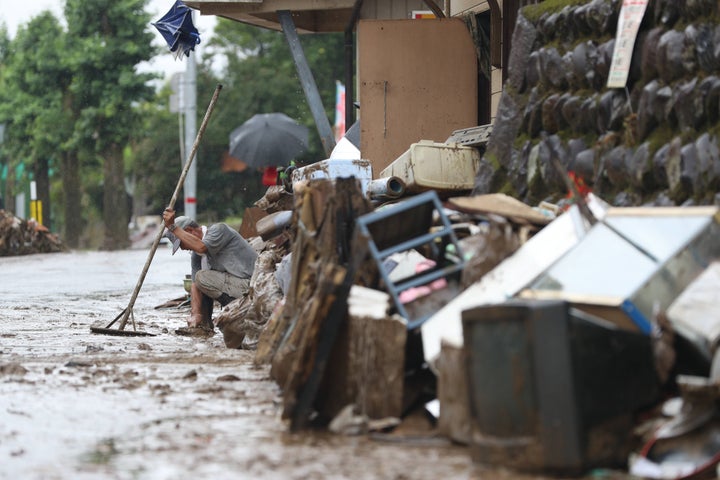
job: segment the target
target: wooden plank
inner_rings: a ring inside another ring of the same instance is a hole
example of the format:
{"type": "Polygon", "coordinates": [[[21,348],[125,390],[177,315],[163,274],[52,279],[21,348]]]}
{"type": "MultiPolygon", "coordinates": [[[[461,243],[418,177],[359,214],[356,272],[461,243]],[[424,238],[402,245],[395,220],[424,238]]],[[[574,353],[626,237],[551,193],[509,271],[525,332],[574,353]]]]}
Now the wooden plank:
{"type": "Polygon", "coordinates": [[[351,317],[349,322],[350,342],[349,349],[351,382],[356,383],[357,397],[357,404],[362,412],[372,419],[379,419],[387,417],[399,417],[402,415],[405,350],[408,326],[397,317],[378,319],[363,317],[351,317]]]}
{"type": "Polygon", "coordinates": [[[443,343],[441,347],[441,352],[436,364],[438,372],[438,397],[441,407],[438,422],[438,430],[440,434],[449,438],[458,443],[469,444],[472,438],[471,417],[469,399],[468,382],[464,348],[443,343]]]}
{"type": "Polygon", "coordinates": [[[325,214],[321,223],[321,229],[316,236],[318,240],[317,246],[323,259],[323,266],[318,282],[328,285],[329,292],[321,291],[323,306],[329,305],[329,311],[321,311],[315,320],[303,319],[310,325],[306,328],[307,334],[293,372],[294,383],[290,383],[285,389],[285,405],[284,414],[291,419],[290,430],[296,431],[307,426],[339,333],[347,319],[347,299],[355,278],[355,273],[366,257],[366,252],[358,253],[354,239],[359,236],[354,228],[356,218],[370,210],[370,205],[363,196],[356,181],[352,178],[334,180],[335,195],[330,197],[325,204],[325,214]]]}

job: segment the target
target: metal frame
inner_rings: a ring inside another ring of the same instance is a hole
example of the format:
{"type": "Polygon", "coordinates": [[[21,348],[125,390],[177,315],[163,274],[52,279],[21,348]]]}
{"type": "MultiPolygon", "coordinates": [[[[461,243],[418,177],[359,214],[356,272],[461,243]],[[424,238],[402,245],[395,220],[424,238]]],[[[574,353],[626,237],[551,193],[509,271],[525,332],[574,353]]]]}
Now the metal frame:
{"type": "Polygon", "coordinates": [[[408,320],[408,329],[416,329],[431,316],[427,315],[416,318],[411,318],[406,308],[399,300],[400,293],[411,288],[427,284],[438,279],[452,276],[461,272],[466,264],[456,236],[435,191],[428,191],[397,204],[359,217],[356,222],[361,234],[367,238],[369,250],[377,264],[380,275],[393,300],[398,313],[408,320]],[[382,245],[378,245],[371,232],[373,224],[397,219],[396,227],[413,209],[418,209],[424,205],[431,206],[430,213],[437,212],[442,223],[442,228],[433,231],[423,230],[424,226],[405,234],[398,234],[396,238],[385,239],[382,245]],[[435,268],[406,278],[399,282],[393,281],[383,261],[394,254],[413,249],[425,245],[430,245],[437,264],[435,268]],[[435,244],[436,240],[443,240],[446,245],[453,244],[457,257],[456,262],[448,265],[443,265],[447,259],[444,252],[435,244]]]}

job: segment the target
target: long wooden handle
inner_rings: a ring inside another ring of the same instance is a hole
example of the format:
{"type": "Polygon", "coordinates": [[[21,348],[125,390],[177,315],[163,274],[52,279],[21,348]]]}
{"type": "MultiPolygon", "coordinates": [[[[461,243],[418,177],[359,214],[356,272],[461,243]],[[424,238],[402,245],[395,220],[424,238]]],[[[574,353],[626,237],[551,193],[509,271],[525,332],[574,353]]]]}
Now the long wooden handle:
{"type": "MultiPolygon", "coordinates": [[[[168,205],[169,208],[174,208],[180,190],[188,173],[191,164],[195,156],[201,139],[204,133],[220,92],[222,85],[218,84],[215,90],[203,120],[197,134],[189,156],[185,164],[173,194],[168,205]]],[[[123,331],[128,319],[132,313],[132,309],[143,283],[155,253],[164,233],[165,226],[162,221],[160,227],[157,233],[140,276],[127,307],[123,313],[118,329],[123,331]]]]}

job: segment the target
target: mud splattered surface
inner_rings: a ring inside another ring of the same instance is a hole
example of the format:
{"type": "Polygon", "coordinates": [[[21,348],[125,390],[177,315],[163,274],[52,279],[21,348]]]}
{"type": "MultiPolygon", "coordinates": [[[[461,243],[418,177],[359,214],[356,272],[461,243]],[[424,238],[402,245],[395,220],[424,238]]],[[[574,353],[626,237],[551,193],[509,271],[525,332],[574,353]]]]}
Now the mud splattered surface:
{"type": "Polygon", "coordinates": [[[173,330],[185,324],[186,308],[155,309],[159,304],[185,296],[181,279],[190,271],[186,254],[172,255],[162,246],[155,255],[133,310],[138,329],[155,335],[132,337],[93,334],[90,326],[106,326],[127,306],[148,255],[147,251],[65,253],[0,258],[1,283],[0,312],[0,479],[248,479],[462,479],[537,478],[473,464],[467,448],[443,442],[380,441],[366,436],[344,436],[315,432],[291,434],[280,417],[280,393],[267,368],[253,366],[253,352],[226,349],[219,334],[207,340],[177,336],[173,330]]]}

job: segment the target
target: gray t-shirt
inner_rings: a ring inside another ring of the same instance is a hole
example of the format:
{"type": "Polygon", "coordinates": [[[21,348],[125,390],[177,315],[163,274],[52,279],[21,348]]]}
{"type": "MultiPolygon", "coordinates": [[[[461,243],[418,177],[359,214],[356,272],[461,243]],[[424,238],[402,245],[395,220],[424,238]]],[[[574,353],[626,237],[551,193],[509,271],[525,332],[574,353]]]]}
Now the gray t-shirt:
{"type": "MultiPolygon", "coordinates": [[[[207,248],[206,258],[210,269],[222,272],[227,272],[240,278],[251,278],[257,258],[257,254],[250,244],[236,231],[223,222],[209,226],[202,240],[207,248]]],[[[193,279],[196,271],[200,269],[200,262],[201,256],[193,253],[191,262],[192,266],[193,279]]]]}

